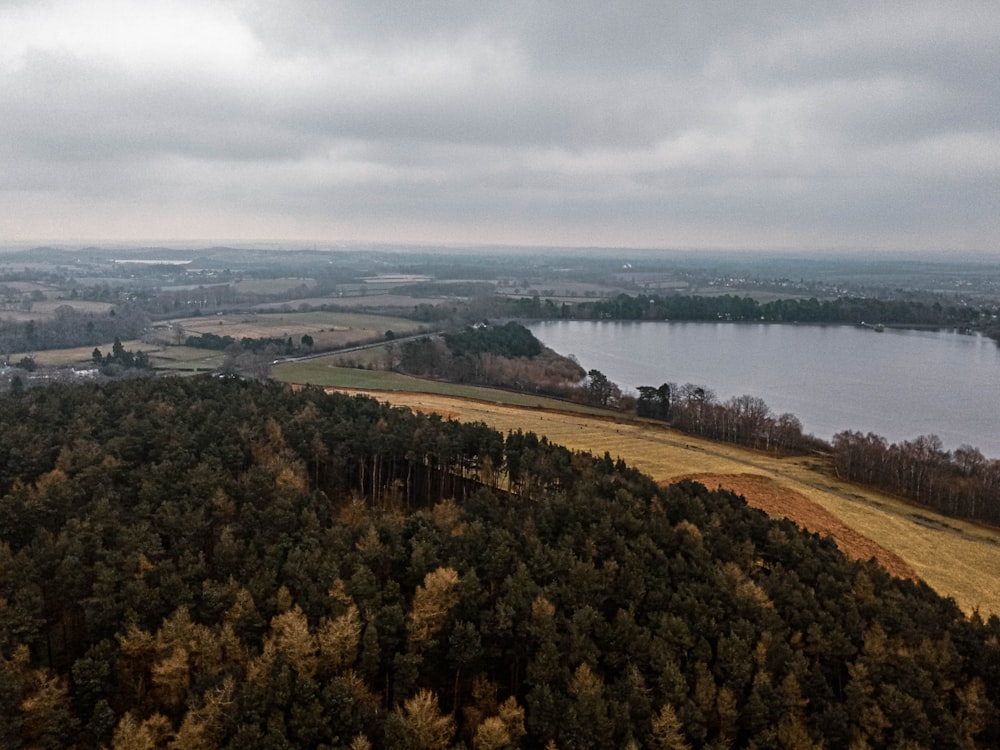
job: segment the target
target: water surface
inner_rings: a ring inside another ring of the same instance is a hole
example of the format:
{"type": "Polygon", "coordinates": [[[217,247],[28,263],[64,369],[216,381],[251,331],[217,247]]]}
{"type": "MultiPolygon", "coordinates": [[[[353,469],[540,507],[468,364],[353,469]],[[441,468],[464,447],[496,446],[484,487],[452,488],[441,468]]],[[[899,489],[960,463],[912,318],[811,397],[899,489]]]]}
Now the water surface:
{"type": "Polygon", "coordinates": [[[876,432],[893,442],[936,433],[948,449],[971,443],[990,458],[1000,458],[1000,349],[992,339],[944,331],[908,331],[888,329],[882,333],[852,326],[654,322],[547,321],[528,326],[543,343],[561,354],[574,355],[586,369],[597,368],[628,392],[640,386],[690,382],[710,388],[720,400],[744,394],[762,397],[775,414],[790,412],[801,420],[804,430],[825,439],[844,429],[876,432]]]}

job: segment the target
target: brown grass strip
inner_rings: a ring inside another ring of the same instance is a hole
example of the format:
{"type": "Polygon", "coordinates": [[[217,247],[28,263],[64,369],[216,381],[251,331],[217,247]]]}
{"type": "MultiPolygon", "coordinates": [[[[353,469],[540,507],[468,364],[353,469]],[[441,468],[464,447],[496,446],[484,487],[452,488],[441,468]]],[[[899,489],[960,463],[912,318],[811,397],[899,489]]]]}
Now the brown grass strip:
{"type": "Polygon", "coordinates": [[[851,558],[864,561],[873,557],[891,574],[898,577],[918,580],[918,576],[912,567],[896,554],[848,526],[833,514],[794,490],[782,486],[770,478],[755,474],[746,473],[742,474],[696,474],[679,477],[672,480],[690,479],[701,483],[710,489],[719,488],[730,490],[744,497],[750,506],[764,511],[769,515],[788,519],[810,532],[832,537],[842,552],[851,558]]]}

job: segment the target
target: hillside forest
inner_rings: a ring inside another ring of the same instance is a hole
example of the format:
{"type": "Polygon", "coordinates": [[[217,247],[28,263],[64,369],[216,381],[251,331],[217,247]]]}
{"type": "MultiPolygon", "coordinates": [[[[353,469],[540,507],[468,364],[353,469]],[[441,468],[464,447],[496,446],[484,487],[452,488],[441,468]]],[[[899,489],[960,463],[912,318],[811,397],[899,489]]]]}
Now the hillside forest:
{"type": "Polygon", "coordinates": [[[398,360],[394,360],[395,370],[416,376],[445,379],[451,382],[474,383],[566,397],[580,390],[578,385],[586,373],[579,364],[544,347],[526,327],[513,321],[498,325],[479,324],[438,336],[421,338],[405,342],[400,348],[398,360]]]}
{"type": "Polygon", "coordinates": [[[225,378],[147,379],[34,389],[0,399],[0,729],[0,748],[633,748],[997,747],[1000,741],[1000,619],[969,616],[922,584],[891,577],[874,563],[850,562],[828,541],[748,508],[740,497],[687,482],[663,488],[613,457],[573,453],[531,433],[495,431],[356,398],[225,378]]]}

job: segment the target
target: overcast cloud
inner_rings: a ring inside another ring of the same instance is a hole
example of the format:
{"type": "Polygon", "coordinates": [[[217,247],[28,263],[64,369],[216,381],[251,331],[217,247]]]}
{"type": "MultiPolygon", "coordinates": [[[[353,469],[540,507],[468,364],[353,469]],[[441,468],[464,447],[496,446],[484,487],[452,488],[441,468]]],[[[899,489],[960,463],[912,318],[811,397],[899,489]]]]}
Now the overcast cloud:
{"type": "Polygon", "coordinates": [[[1000,251],[1000,2],[980,2],[578,2],[326,2],[321,0],[0,2],[0,241],[295,240],[331,244],[341,240],[656,247],[1000,251]]]}

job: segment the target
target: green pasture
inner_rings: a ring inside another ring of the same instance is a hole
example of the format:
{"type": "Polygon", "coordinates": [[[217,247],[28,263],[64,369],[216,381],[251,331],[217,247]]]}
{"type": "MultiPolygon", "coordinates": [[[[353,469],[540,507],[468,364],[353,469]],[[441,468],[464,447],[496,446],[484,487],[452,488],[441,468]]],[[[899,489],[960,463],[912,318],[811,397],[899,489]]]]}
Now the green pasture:
{"type": "Polygon", "coordinates": [[[370,347],[363,349],[341,353],[331,353],[330,357],[324,358],[328,366],[356,369],[375,370],[385,370],[387,356],[386,345],[370,347]]]}
{"type": "Polygon", "coordinates": [[[220,369],[223,364],[224,356],[223,352],[183,346],[168,346],[159,351],[149,353],[151,363],[154,368],[169,370],[203,370],[208,371],[220,369]]]}
{"type": "Polygon", "coordinates": [[[422,379],[394,372],[337,367],[329,364],[329,358],[325,357],[306,361],[285,363],[274,366],[271,375],[272,379],[282,382],[361,390],[413,392],[455,397],[515,406],[605,416],[617,416],[612,412],[588,406],[546,397],[476,386],[422,379]]]}
{"type": "MultiPolygon", "coordinates": [[[[139,340],[128,340],[123,342],[124,348],[129,351],[143,351],[149,356],[152,366],[157,369],[198,370],[214,370],[222,368],[224,353],[220,352],[181,346],[173,346],[163,347],[149,344],[139,340]]],[[[36,351],[30,354],[39,365],[48,366],[66,366],[91,362],[94,346],[36,351]]],[[[113,342],[96,346],[104,356],[112,352],[113,342]]],[[[10,354],[10,361],[16,361],[30,353],[10,354]]]]}

